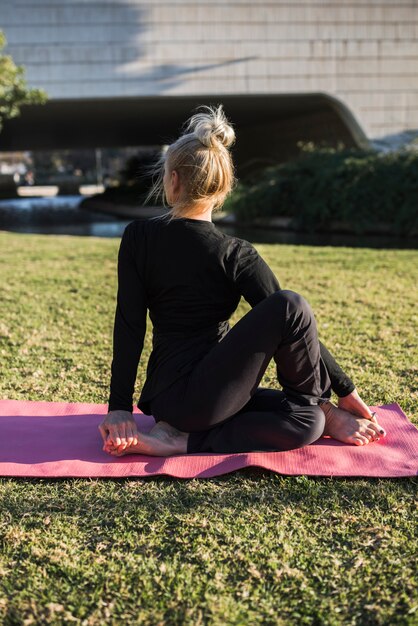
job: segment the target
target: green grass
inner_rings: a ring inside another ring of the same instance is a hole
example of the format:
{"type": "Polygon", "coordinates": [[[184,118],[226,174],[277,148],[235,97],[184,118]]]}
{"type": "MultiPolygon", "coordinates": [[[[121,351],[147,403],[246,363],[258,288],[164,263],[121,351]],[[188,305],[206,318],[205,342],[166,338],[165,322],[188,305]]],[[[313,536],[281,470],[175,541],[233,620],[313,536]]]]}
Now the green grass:
{"type": "MultiPolygon", "coordinates": [[[[66,480],[0,479],[0,623],[7,625],[53,624],[108,625],[193,625],[406,624],[418,624],[416,573],[416,480],[288,478],[252,468],[208,480],[181,480],[164,477],[141,480],[66,480]]],[[[107,402],[116,288],[116,260],[119,240],[58,236],[25,235],[0,232],[0,270],[3,284],[0,326],[0,398],[103,403],[107,402]]],[[[255,244],[285,288],[295,289],[308,298],[316,314],[321,338],[355,382],[364,399],[374,406],[397,401],[417,424],[416,296],[418,253],[406,250],[382,250],[255,244]]],[[[151,346],[150,321],[138,375],[137,398],[140,390],[151,346]]],[[[274,369],[269,366],[261,385],[274,386],[274,369]]],[[[250,307],[244,300],[230,322],[235,323],[250,307]]]]}

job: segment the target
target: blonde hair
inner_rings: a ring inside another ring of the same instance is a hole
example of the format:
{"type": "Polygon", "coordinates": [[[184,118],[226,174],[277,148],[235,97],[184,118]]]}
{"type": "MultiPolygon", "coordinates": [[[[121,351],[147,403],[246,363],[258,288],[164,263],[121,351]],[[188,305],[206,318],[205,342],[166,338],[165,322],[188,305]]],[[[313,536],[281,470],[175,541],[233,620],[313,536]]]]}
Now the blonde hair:
{"type": "Polygon", "coordinates": [[[198,112],[191,116],[183,126],[184,130],[182,134],[166,151],[149,171],[153,181],[152,187],[146,198],[145,203],[152,197],[161,198],[164,207],[168,206],[163,183],[165,164],[170,172],[176,169],[185,191],[185,198],[169,211],[169,217],[183,217],[196,212],[192,209],[186,210],[189,205],[201,200],[213,200],[213,211],[218,210],[237,183],[231,154],[228,148],[235,142],[235,132],[225,115],[222,104],[216,107],[202,105],[196,108],[206,109],[206,112],[198,112]],[[158,179],[154,182],[156,175],[158,179]]]}

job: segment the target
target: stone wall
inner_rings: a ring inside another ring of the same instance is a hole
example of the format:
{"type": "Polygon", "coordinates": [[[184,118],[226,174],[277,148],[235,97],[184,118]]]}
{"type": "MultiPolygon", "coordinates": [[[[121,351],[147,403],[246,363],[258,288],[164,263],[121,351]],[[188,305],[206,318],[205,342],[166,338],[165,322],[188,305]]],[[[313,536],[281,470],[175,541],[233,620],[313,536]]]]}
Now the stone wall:
{"type": "Polygon", "coordinates": [[[29,84],[46,89],[52,99],[122,97],[149,95],[250,94],[273,94],[323,92],[336,96],[350,108],[368,137],[378,137],[418,127],[418,2],[414,0],[277,0],[273,1],[173,0],[1,0],[0,5],[0,24],[8,41],[7,49],[17,63],[26,65],[29,84]]]}

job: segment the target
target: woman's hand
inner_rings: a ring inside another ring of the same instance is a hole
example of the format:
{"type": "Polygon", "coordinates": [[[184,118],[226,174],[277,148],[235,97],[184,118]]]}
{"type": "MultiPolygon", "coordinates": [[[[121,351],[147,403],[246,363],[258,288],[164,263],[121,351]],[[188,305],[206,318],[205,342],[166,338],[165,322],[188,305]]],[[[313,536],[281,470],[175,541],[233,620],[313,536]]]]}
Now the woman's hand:
{"type": "Polygon", "coordinates": [[[123,410],[115,410],[109,412],[98,427],[104,442],[103,450],[109,452],[109,447],[116,447],[119,452],[132,445],[137,445],[139,432],[134,418],[131,412],[123,410]]]}
{"type": "Polygon", "coordinates": [[[378,423],[375,415],[360,397],[356,389],[354,389],[350,394],[344,397],[338,399],[338,407],[353,414],[357,416],[366,418],[375,423],[378,423]]]}

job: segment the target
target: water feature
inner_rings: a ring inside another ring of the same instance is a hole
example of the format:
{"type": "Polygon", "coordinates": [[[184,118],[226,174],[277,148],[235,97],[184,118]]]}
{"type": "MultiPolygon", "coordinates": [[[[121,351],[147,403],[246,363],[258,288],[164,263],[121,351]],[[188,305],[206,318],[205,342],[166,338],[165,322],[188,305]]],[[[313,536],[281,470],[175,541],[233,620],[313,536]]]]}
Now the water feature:
{"type": "Polygon", "coordinates": [[[131,220],[121,220],[113,216],[85,210],[78,208],[83,196],[75,195],[73,196],[59,196],[40,198],[20,198],[0,200],[0,229],[21,233],[56,234],[107,237],[120,237],[125,227],[131,220]]]}
{"type": "MultiPolygon", "coordinates": [[[[133,218],[123,219],[112,215],[93,212],[78,207],[84,196],[59,196],[43,198],[21,198],[0,200],[0,229],[20,233],[29,233],[109,237],[121,237],[125,227],[133,218]]],[[[417,240],[377,235],[367,235],[363,236],[331,233],[301,233],[270,228],[252,227],[224,223],[216,221],[217,228],[227,234],[242,238],[255,243],[278,243],[302,245],[327,245],[357,247],[388,248],[417,248],[417,240]]]]}

